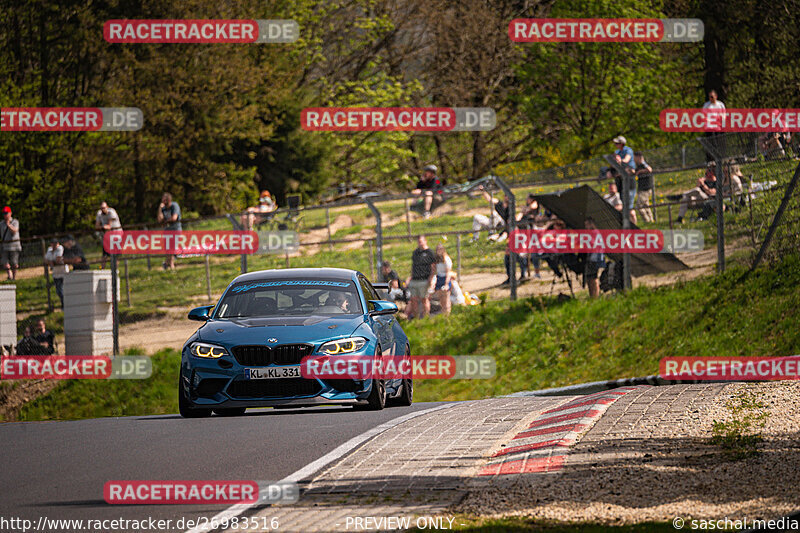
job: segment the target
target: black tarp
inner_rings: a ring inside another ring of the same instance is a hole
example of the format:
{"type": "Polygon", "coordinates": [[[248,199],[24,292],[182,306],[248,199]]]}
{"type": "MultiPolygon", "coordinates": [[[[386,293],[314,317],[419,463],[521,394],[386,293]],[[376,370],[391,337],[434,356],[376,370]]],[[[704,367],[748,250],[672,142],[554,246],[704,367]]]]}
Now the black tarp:
{"type": "MultiPolygon", "coordinates": [[[[584,229],[584,222],[587,217],[593,217],[599,230],[622,229],[622,212],[616,210],[589,186],[585,185],[556,193],[535,195],[539,205],[547,209],[563,220],[569,229],[584,229]]],[[[689,267],[671,253],[650,253],[646,254],[631,254],[631,274],[636,277],[640,276],[688,269],[689,267]]],[[[615,261],[622,261],[622,254],[606,254],[615,261]]],[[[639,229],[631,223],[630,229],[639,229]]]]}

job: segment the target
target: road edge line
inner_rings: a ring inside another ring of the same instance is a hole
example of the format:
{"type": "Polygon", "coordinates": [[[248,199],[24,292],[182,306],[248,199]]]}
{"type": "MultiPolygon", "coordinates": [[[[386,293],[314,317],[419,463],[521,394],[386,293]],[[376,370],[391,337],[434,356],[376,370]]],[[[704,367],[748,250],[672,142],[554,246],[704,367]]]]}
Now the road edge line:
{"type": "MultiPolygon", "coordinates": [[[[470,402],[453,402],[423,410],[410,413],[383,423],[347,441],[331,451],[281,480],[277,483],[298,482],[344,456],[374,437],[402,423],[419,416],[470,402]]],[[[236,504],[222,511],[204,523],[202,527],[198,526],[188,530],[184,533],[206,533],[220,529],[220,526],[212,527],[214,522],[228,521],[232,518],[240,515],[251,508],[265,506],[259,503],[263,492],[259,492],[259,502],[236,504]]],[[[263,494],[267,493],[265,488],[263,494]]]]}

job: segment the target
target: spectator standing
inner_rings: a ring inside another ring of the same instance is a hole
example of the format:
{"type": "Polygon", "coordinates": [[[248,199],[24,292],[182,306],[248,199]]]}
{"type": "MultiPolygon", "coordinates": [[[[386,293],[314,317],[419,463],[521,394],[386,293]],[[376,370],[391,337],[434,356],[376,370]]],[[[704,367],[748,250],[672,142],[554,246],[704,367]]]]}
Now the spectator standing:
{"type": "MultiPolygon", "coordinates": [[[[726,105],[719,99],[716,90],[711,89],[708,93],[708,99],[702,106],[703,110],[707,110],[721,114],[726,110],[726,105]]],[[[718,143],[718,148],[722,153],[726,152],[725,140],[724,133],[717,131],[706,131],[704,134],[705,137],[712,137],[719,136],[718,143]]],[[[706,151],[706,158],[707,162],[714,161],[714,156],[710,152],[706,151]]]]}
{"type": "Polygon", "coordinates": [[[407,282],[411,295],[407,314],[409,319],[414,318],[422,318],[430,312],[429,292],[433,291],[436,275],[436,258],[434,254],[428,247],[425,235],[419,235],[418,240],[418,247],[413,251],[412,258],[411,275],[407,282]]]}
{"type": "MultiPolygon", "coordinates": [[[[588,254],[584,274],[585,280],[588,286],[590,298],[598,298],[600,293],[599,279],[598,274],[600,269],[605,266],[605,258],[603,252],[593,252],[588,254]]],[[[584,229],[595,231],[598,229],[593,218],[587,217],[584,223],[584,229]]]]}
{"type": "Polygon", "coordinates": [[[62,309],[64,304],[63,293],[63,283],[64,277],[68,272],[68,266],[63,261],[64,249],[57,238],[53,238],[50,243],[50,246],[47,250],[44,257],[44,262],[51,269],[55,290],[61,302],[62,309]]]}
{"type": "Polygon", "coordinates": [[[638,211],[646,222],[652,223],[654,219],[650,205],[650,199],[654,184],[652,171],[652,167],[645,161],[642,152],[634,152],[634,159],[636,166],[637,189],[636,200],[636,206],[638,211]]]}
{"type": "MultiPolygon", "coordinates": [[[[115,231],[123,229],[118,215],[115,209],[108,206],[107,202],[103,201],[100,205],[100,209],[96,212],[95,226],[96,230],[100,231],[101,241],[104,234],[109,231],[115,231]]],[[[105,268],[106,260],[110,255],[103,246],[102,259],[102,264],[101,268],[105,268]]]]}
{"type": "Polygon", "coordinates": [[[621,199],[616,184],[612,182],[613,183],[609,183],[609,193],[603,195],[603,199],[618,211],[622,211],[623,208],[621,199]]]}
{"type": "Polygon", "coordinates": [[[452,260],[447,253],[444,245],[440,243],[436,248],[436,281],[434,289],[436,295],[440,303],[442,313],[446,315],[450,313],[451,307],[451,301],[450,297],[451,293],[452,269],[452,260]]]}
{"type": "Polygon", "coordinates": [[[8,206],[3,207],[3,218],[0,222],[0,261],[7,272],[8,280],[15,280],[17,271],[19,267],[19,256],[22,249],[19,231],[19,221],[12,216],[12,209],[8,206]]]}
{"type": "Polygon", "coordinates": [[[415,195],[423,195],[423,208],[424,206],[423,218],[426,219],[430,218],[431,214],[430,212],[434,197],[434,194],[441,195],[442,191],[442,182],[436,175],[438,168],[434,165],[427,165],[423,170],[423,175],[416,185],[415,189],[410,192],[415,195]]]}
{"type": "MultiPolygon", "coordinates": [[[[179,204],[173,200],[171,193],[165,192],[162,197],[157,216],[158,222],[162,224],[164,230],[169,231],[182,231],[181,216],[181,210],[179,204]]],[[[175,270],[175,257],[172,253],[165,256],[165,261],[162,266],[166,270],[175,270]]]]}
{"type": "MultiPolygon", "coordinates": [[[[676,220],[679,224],[683,222],[683,218],[690,207],[704,206],[705,202],[715,196],[717,188],[717,183],[715,170],[716,164],[712,161],[707,164],[707,170],[705,176],[697,180],[697,187],[693,188],[682,195],[680,208],[678,216],[676,220]]],[[[701,214],[701,219],[706,217],[701,214]]]]}
{"type": "MultiPolygon", "coordinates": [[[[537,229],[542,228],[546,222],[546,218],[541,214],[541,210],[537,200],[533,193],[529,193],[526,199],[526,205],[521,216],[518,227],[525,229],[537,229]]],[[[541,263],[541,253],[529,253],[528,256],[528,262],[534,267],[534,278],[541,279],[540,267],[541,263]]],[[[528,275],[530,275],[530,269],[528,269],[528,275]]]]}
{"type": "Polygon", "coordinates": [[[33,337],[36,342],[38,343],[41,348],[42,355],[51,355],[55,353],[55,336],[51,331],[46,328],[46,324],[44,319],[39,319],[37,322],[33,337]]]}
{"type": "Polygon", "coordinates": [[[627,139],[623,136],[619,136],[612,139],[616,147],[614,154],[616,162],[621,165],[625,173],[620,179],[627,179],[628,189],[628,199],[629,215],[631,222],[636,223],[636,215],[634,208],[637,190],[636,183],[636,165],[634,159],[634,152],[627,144],[627,139]]]}
{"type": "Polygon", "coordinates": [[[705,110],[716,110],[723,111],[727,108],[724,103],[718,99],[718,95],[716,91],[712,89],[708,94],[708,101],[705,102],[702,107],[705,110]]]}
{"type": "Polygon", "coordinates": [[[75,270],[89,270],[90,268],[83,251],[80,245],[77,243],[72,235],[68,235],[64,238],[63,247],[64,248],[62,258],[64,264],[69,266],[75,270]]]}

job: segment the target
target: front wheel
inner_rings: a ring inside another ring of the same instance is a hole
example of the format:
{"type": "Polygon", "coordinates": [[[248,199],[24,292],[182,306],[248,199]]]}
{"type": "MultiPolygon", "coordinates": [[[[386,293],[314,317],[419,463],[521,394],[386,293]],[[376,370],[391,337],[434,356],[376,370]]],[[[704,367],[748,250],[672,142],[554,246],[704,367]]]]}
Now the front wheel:
{"type": "Polygon", "coordinates": [[[386,405],[386,393],[384,380],[380,379],[374,379],[373,377],[372,389],[367,399],[368,403],[367,410],[382,410],[386,405]]]}
{"type": "Polygon", "coordinates": [[[191,406],[191,403],[185,395],[183,384],[181,383],[181,379],[179,376],[179,413],[184,418],[201,418],[211,416],[211,410],[209,409],[195,408],[191,406]]]}

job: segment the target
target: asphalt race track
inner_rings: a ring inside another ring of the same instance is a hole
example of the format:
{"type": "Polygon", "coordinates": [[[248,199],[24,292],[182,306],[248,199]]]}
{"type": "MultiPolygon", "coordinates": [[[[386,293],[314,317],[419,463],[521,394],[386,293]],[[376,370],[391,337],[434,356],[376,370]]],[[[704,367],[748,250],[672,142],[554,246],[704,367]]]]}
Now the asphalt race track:
{"type": "Polygon", "coordinates": [[[433,407],[441,403],[421,403],[408,407],[393,407],[376,412],[356,411],[348,407],[327,407],[287,410],[250,410],[245,416],[228,418],[185,419],[172,415],[96,419],[77,421],[8,423],[0,425],[0,484],[3,488],[0,500],[0,517],[31,519],[35,525],[41,516],[51,519],[180,519],[214,515],[229,505],[109,505],[103,499],[103,485],[110,480],[259,480],[278,481],[298,470],[350,439],[376,426],[408,413],[433,407]]]}

